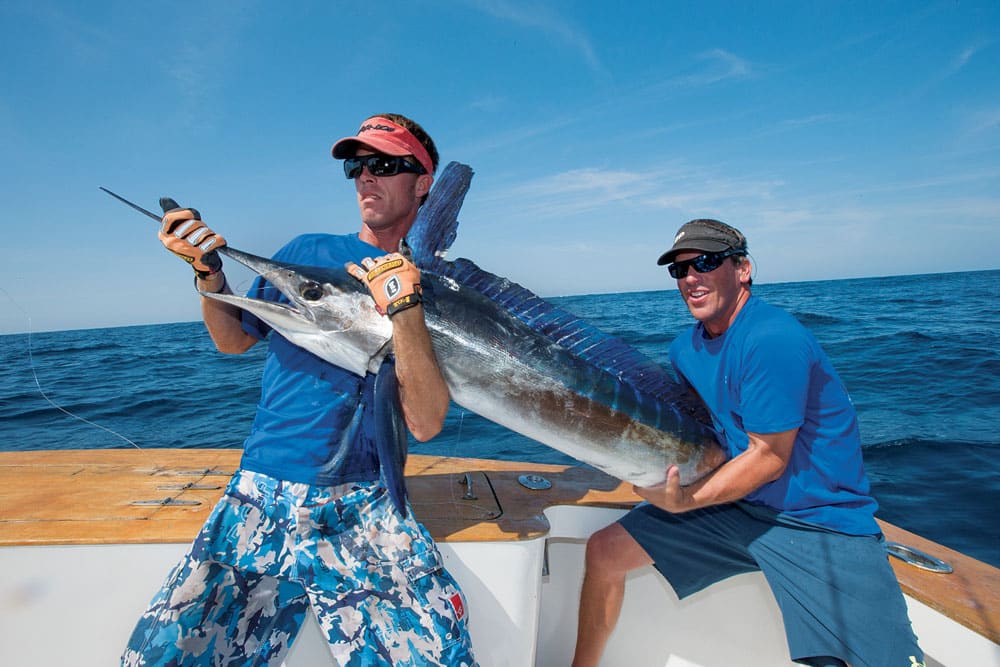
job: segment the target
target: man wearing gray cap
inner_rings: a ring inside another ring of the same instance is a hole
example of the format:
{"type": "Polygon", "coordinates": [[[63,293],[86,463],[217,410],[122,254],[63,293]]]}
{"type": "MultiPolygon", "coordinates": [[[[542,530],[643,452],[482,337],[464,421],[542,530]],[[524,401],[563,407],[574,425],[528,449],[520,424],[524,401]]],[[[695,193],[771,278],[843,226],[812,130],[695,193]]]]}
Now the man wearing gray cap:
{"type": "Polygon", "coordinates": [[[844,385],[816,340],[793,316],[751,295],[752,269],[746,237],[738,230],[716,220],[698,219],[681,226],[670,249],[657,260],[668,269],[696,323],[677,337],[670,347],[670,359],[679,379],[702,399],[709,411],[720,443],[729,451],[730,459],[703,479],[681,487],[677,468],[672,465],[663,484],[635,490],[645,501],[615,523],[595,533],[588,542],[574,667],[596,666],[621,610],[626,572],[653,564],[682,598],[735,574],[762,570],[782,611],[790,655],[798,663],[820,667],[914,667],[924,660],[910,625],[903,596],[888,561],[863,465],[856,413],[844,385]]]}

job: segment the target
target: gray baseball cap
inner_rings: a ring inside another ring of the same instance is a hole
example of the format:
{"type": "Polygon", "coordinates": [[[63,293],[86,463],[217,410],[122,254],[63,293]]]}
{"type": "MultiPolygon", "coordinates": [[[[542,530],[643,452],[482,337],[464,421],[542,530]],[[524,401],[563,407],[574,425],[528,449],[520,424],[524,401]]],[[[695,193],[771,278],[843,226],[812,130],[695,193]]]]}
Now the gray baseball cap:
{"type": "Polygon", "coordinates": [[[665,265],[673,262],[677,254],[686,251],[717,252],[732,250],[745,254],[747,250],[747,240],[740,231],[719,221],[711,219],[697,219],[685,223],[679,230],[674,239],[673,246],[659,257],[657,265],[665,265]]]}

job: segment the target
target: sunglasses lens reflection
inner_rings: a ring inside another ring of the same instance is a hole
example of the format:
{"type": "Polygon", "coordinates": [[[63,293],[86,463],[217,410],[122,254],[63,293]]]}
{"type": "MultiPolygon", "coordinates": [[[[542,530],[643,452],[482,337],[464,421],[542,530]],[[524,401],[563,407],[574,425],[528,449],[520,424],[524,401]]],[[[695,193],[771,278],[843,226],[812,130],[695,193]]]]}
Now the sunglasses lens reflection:
{"type": "Polygon", "coordinates": [[[412,163],[404,157],[376,154],[372,155],[358,156],[345,159],[343,164],[346,178],[353,179],[361,176],[363,168],[367,168],[370,174],[377,177],[392,176],[401,172],[422,174],[427,172],[422,165],[412,163]]]}
{"type": "Polygon", "coordinates": [[[682,279],[686,277],[690,268],[694,268],[699,273],[707,273],[713,271],[721,266],[725,259],[735,254],[732,250],[715,253],[706,253],[691,259],[679,262],[674,262],[668,266],[668,271],[671,276],[676,279],[682,279]]]}

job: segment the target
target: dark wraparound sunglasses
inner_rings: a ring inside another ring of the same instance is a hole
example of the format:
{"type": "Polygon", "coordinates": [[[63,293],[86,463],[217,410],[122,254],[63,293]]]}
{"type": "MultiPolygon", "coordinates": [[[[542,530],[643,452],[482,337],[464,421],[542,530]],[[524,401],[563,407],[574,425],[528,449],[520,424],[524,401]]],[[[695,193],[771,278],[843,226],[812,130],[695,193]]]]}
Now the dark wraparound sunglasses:
{"type": "Polygon", "coordinates": [[[674,278],[679,280],[686,277],[690,268],[694,268],[699,273],[707,273],[715,270],[720,267],[727,258],[740,255],[745,255],[745,251],[731,249],[726,251],[711,253],[706,253],[690,259],[679,262],[674,262],[667,267],[670,275],[674,278]]]}
{"type": "Polygon", "coordinates": [[[360,176],[363,168],[367,168],[370,174],[378,177],[391,176],[401,173],[425,174],[426,171],[423,166],[404,157],[377,154],[345,158],[343,165],[346,178],[353,179],[360,176]]]}

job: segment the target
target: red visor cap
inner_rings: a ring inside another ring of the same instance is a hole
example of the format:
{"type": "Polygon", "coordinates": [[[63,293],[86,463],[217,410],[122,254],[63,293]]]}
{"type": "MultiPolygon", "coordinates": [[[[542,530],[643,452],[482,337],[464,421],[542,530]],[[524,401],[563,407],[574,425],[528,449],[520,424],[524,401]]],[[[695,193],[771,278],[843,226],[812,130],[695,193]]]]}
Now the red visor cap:
{"type": "Polygon", "coordinates": [[[343,159],[354,156],[359,145],[367,147],[374,151],[387,155],[398,156],[413,155],[429,174],[434,174],[434,166],[429,154],[417,138],[405,128],[383,117],[373,117],[364,121],[356,136],[341,138],[332,147],[332,156],[337,159],[343,159]]]}

